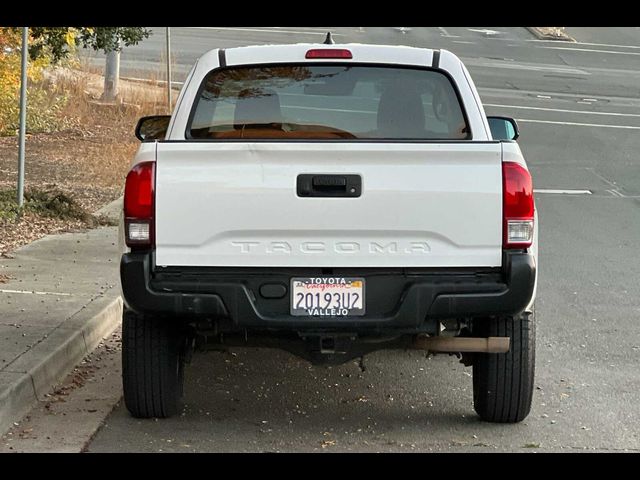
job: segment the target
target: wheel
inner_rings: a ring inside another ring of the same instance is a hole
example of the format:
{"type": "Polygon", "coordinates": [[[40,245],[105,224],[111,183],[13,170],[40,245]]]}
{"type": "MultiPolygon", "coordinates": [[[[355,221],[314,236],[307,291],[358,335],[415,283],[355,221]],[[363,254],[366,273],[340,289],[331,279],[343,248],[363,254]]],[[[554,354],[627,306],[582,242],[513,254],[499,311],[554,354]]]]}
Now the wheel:
{"type": "Polygon", "coordinates": [[[123,334],[122,365],[123,387],[125,404],[131,415],[137,418],[168,418],[178,413],[182,403],[184,376],[186,334],[180,327],[179,322],[138,314],[125,308],[123,315],[123,334]]]}
{"type": "Polygon", "coordinates": [[[534,387],[535,353],[535,325],[533,313],[524,313],[518,316],[479,320],[473,323],[473,337],[507,336],[511,338],[510,351],[505,354],[474,354],[473,365],[473,391],[475,412],[485,421],[499,423],[518,423],[525,419],[530,412],[534,387]]]}

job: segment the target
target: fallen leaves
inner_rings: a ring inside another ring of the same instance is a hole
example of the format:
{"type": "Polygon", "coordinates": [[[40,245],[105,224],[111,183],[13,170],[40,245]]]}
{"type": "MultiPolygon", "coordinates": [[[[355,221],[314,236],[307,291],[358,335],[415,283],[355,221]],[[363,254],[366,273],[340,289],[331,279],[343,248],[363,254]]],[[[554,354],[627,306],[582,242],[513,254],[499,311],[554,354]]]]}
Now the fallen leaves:
{"type": "Polygon", "coordinates": [[[32,242],[49,234],[82,230],[86,228],[85,223],[77,220],[61,220],[53,218],[48,218],[32,213],[25,213],[18,221],[8,220],[0,220],[0,256],[10,258],[10,253],[20,247],[32,242]]]}

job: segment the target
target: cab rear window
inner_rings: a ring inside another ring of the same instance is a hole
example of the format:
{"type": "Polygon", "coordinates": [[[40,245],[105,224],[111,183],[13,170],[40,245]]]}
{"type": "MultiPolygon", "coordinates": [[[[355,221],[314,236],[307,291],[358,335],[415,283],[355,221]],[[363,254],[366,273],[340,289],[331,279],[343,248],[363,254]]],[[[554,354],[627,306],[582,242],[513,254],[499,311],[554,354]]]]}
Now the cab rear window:
{"type": "Polygon", "coordinates": [[[471,133],[458,96],[449,78],[440,71],[424,69],[335,64],[260,66],[218,69],[209,73],[204,81],[194,107],[187,130],[187,137],[192,139],[231,140],[279,140],[288,139],[311,140],[460,140],[471,139],[471,133]]]}

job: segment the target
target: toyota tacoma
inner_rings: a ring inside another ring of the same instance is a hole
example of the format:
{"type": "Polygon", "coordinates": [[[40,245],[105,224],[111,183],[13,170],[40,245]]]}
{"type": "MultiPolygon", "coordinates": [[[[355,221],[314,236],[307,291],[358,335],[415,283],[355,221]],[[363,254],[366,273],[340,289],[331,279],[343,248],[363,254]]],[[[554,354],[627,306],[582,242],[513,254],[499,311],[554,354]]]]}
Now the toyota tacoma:
{"type": "Polygon", "coordinates": [[[126,180],[121,232],[122,237],[121,282],[125,306],[123,314],[123,382],[126,407],[136,418],[168,417],[180,411],[184,366],[195,346],[281,348],[320,366],[343,364],[380,349],[417,350],[455,355],[473,369],[473,400],[476,413],[487,422],[513,423],[523,420],[530,411],[534,381],[535,328],[534,303],[537,281],[537,220],[531,176],[517,142],[518,126],[507,117],[487,117],[472,79],[460,59],[449,51],[399,46],[328,44],[273,45],[211,50],[199,59],[187,77],[172,116],[143,117],[135,132],[142,142],[126,180]]]}

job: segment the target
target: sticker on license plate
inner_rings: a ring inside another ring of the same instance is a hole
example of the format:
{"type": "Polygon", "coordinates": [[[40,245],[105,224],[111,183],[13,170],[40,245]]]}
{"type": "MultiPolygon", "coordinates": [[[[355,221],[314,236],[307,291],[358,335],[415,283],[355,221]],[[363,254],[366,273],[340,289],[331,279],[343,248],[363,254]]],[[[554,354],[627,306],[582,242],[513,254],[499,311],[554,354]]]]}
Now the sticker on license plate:
{"type": "Polygon", "coordinates": [[[306,277],[304,278],[293,278],[291,282],[291,315],[296,316],[317,316],[336,317],[361,316],[365,315],[364,290],[364,278],[326,277],[306,277]]]}

